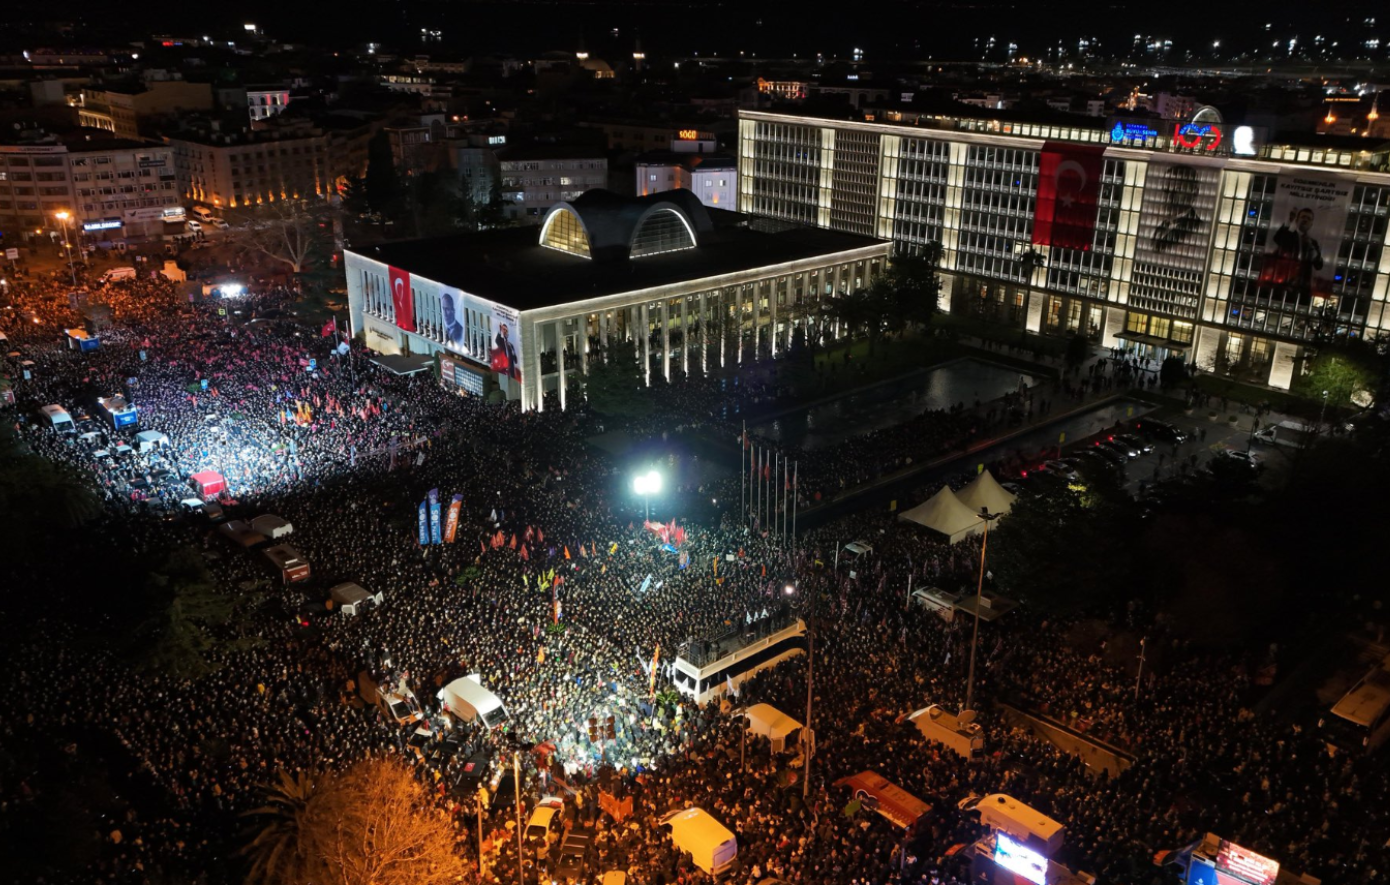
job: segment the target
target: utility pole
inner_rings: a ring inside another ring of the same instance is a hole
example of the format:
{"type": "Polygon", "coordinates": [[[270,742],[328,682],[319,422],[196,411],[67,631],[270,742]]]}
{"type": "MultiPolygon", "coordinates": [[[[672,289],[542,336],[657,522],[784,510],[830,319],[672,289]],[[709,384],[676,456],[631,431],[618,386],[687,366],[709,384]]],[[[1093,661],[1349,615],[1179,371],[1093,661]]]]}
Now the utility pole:
{"type": "Polygon", "coordinates": [[[1135,693],[1136,700],[1138,699],[1141,686],[1143,669],[1146,658],[1145,654],[1147,637],[1141,638],[1140,646],[1138,673],[1136,680],[1135,693]]]}
{"type": "Polygon", "coordinates": [[[516,822],[518,853],[518,879],[519,885],[525,885],[523,853],[523,837],[521,800],[520,767],[520,750],[514,750],[514,802],[516,813],[516,822]]]}
{"type": "Polygon", "coordinates": [[[815,738],[812,725],[814,680],[814,648],[815,614],[819,592],[813,588],[809,614],[807,635],[808,643],[807,653],[808,657],[806,721],[803,731],[806,740],[803,791],[803,800],[809,798],[812,759],[814,754],[815,738]]]}
{"type": "Polygon", "coordinates": [[[984,530],[981,553],[981,561],[978,581],[974,623],[969,663],[965,709],[973,711],[973,689],[980,618],[980,611],[982,603],[982,589],[985,572],[985,562],[989,525],[999,514],[990,515],[986,508],[982,507],[979,515],[984,523],[984,530]]]}

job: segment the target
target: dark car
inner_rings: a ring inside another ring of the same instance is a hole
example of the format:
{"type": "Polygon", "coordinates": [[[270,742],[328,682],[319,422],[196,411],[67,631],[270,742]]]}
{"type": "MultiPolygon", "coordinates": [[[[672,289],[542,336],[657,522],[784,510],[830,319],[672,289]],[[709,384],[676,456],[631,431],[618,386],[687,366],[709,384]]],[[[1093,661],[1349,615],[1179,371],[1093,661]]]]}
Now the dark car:
{"type": "Polygon", "coordinates": [[[1148,454],[1154,452],[1154,445],[1149,441],[1141,438],[1134,434],[1118,434],[1114,437],[1116,441],[1120,441],[1144,454],[1148,454]]]}
{"type": "Polygon", "coordinates": [[[1187,441],[1189,437],[1187,433],[1174,425],[1157,419],[1145,419],[1136,423],[1136,429],[1143,435],[1160,442],[1179,444],[1187,441]]]}
{"type": "Polygon", "coordinates": [[[1099,441],[1098,448],[1109,450],[1121,455],[1127,459],[1136,458],[1141,454],[1138,449],[1116,439],[1110,439],[1099,441]]]}

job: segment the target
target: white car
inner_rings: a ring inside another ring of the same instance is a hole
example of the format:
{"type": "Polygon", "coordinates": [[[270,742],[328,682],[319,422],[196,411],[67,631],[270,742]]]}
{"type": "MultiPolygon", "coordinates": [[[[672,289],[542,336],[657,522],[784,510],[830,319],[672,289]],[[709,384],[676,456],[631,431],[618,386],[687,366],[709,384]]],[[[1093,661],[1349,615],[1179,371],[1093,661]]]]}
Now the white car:
{"type": "Polygon", "coordinates": [[[227,230],[231,228],[231,226],[225,219],[219,218],[214,218],[209,220],[209,223],[214,227],[220,230],[227,230]]]}
{"type": "Polygon", "coordinates": [[[424,718],[416,698],[408,689],[403,694],[380,684],[377,688],[377,704],[383,715],[389,721],[393,721],[402,728],[418,722],[424,718]]]}
{"type": "Polygon", "coordinates": [[[554,796],[549,796],[542,799],[530,817],[525,834],[527,840],[534,843],[553,843],[558,841],[563,831],[563,800],[554,796]]]}
{"type": "Polygon", "coordinates": [[[188,219],[186,222],[186,226],[189,231],[198,232],[203,231],[202,223],[193,219],[188,219]]]}

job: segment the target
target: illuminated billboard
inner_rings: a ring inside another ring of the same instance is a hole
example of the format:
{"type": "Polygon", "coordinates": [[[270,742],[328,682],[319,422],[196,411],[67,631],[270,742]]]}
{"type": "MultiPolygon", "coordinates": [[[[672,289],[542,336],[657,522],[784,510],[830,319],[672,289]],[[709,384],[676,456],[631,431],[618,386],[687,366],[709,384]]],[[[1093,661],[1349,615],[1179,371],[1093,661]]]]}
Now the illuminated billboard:
{"type": "Polygon", "coordinates": [[[1301,305],[1311,304],[1316,299],[1328,299],[1332,294],[1337,258],[1354,183],[1333,176],[1297,173],[1279,176],[1271,212],[1270,230],[1259,278],[1260,286],[1293,295],[1301,305]]]}
{"type": "Polygon", "coordinates": [[[1219,169],[1213,165],[1190,162],[1153,162],[1148,166],[1138,226],[1131,289],[1132,301],[1142,308],[1157,304],[1188,309],[1195,314],[1200,298],[1200,286],[1208,255],[1208,244],[1217,202],[1219,169]]]}
{"type": "Polygon", "coordinates": [[[1221,839],[1216,860],[1216,871],[1226,873],[1252,885],[1274,885],[1279,869],[1279,862],[1253,852],[1227,840],[1221,839]]]}
{"type": "Polygon", "coordinates": [[[1047,859],[1040,854],[1025,847],[1002,832],[996,832],[993,858],[996,864],[1038,885],[1046,885],[1047,859]]]}
{"type": "Polygon", "coordinates": [[[447,349],[489,366],[493,371],[519,381],[521,377],[521,352],[519,314],[514,309],[447,287],[440,290],[440,305],[443,329],[442,336],[447,349]]]}

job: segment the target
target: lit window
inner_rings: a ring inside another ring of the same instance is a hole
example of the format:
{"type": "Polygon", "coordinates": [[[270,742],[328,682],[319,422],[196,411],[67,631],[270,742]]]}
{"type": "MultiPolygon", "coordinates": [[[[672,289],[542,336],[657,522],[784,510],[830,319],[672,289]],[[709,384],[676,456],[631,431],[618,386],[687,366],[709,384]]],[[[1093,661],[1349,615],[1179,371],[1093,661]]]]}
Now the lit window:
{"type": "Polygon", "coordinates": [[[547,221],[541,235],[540,244],[545,246],[585,257],[590,257],[590,244],[586,233],[576,214],[568,209],[559,209],[547,221]]]}
{"type": "Polygon", "coordinates": [[[633,258],[693,248],[695,243],[689,224],[683,216],[670,209],[661,209],[648,216],[642,223],[634,235],[632,247],[629,254],[633,258]]]}

